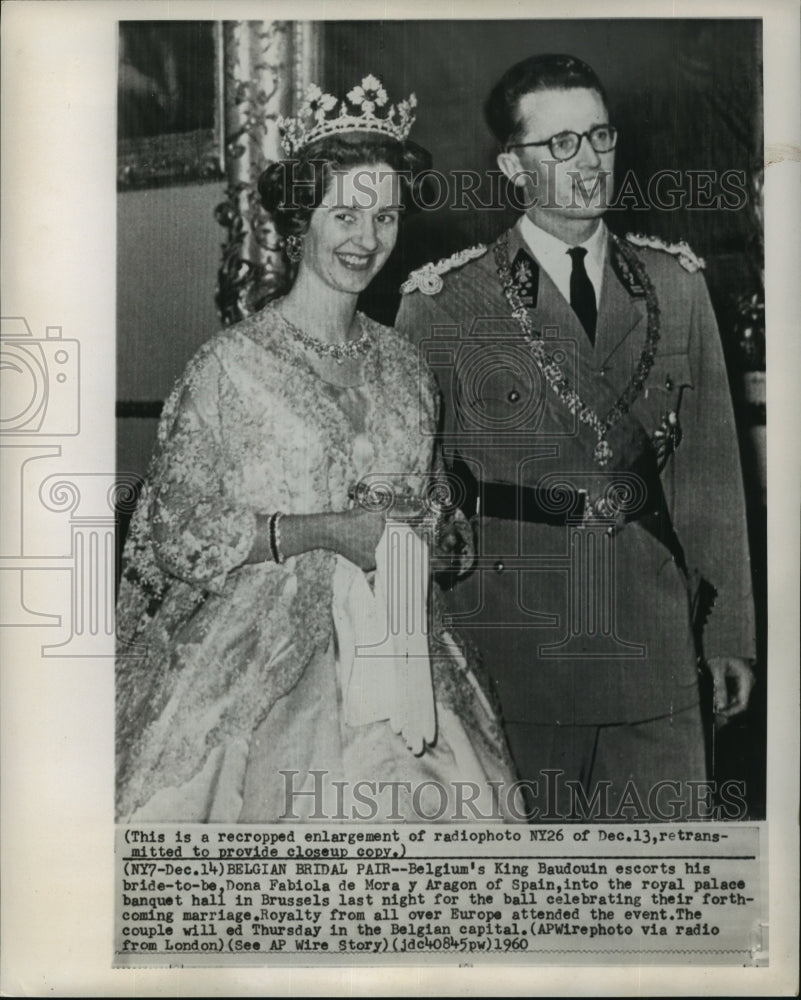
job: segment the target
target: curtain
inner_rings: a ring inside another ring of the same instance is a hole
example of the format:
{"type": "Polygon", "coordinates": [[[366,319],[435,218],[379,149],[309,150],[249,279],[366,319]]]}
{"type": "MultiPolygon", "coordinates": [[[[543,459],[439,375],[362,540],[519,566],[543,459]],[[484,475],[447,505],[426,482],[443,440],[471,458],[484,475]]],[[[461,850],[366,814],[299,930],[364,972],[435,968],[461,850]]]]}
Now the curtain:
{"type": "Polygon", "coordinates": [[[257,179],[267,164],[282,157],[277,122],[278,116],[295,114],[308,84],[319,79],[321,68],[321,28],[318,23],[283,21],[237,21],[223,23],[223,73],[226,198],[216,209],[216,219],[227,231],[218,278],[216,301],[218,313],[226,326],[256,312],[268,299],[281,291],[286,279],[286,262],[271,217],[259,206],[257,179]]]}

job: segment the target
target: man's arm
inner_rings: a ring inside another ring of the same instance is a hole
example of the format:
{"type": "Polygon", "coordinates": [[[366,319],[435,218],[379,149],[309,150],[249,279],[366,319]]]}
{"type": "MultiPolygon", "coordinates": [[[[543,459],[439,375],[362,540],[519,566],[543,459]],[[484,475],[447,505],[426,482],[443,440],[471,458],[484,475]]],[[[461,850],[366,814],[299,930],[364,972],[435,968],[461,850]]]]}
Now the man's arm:
{"type": "Polygon", "coordinates": [[[714,682],[716,716],[724,722],[746,709],[755,678],[749,662],[755,656],[755,627],[745,499],[738,440],[728,378],[718,329],[704,279],[698,274],[693,276],[693,303],[689,349],[693,383],[682,400],[681,416],[684,438],[675,455],[674,484],[674,519],[685,546],[689,569],[695,569],[714,586],[718,594],[703,635],[703,651],[714,682]]]}
{"type": "Polygon", "coordinates": [[[413,343],[417,345],[430,334],[432,304],[431,297],[426,296],[419,292],[411,291],[402,295],[398,313],[394,325],[402,333],[413,343]]]}

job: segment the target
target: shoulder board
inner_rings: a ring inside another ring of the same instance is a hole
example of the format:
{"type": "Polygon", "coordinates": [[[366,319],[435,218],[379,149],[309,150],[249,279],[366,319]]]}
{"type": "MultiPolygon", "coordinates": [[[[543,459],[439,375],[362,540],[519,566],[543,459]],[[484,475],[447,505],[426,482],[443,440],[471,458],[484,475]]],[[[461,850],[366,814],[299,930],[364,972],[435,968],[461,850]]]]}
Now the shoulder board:
{"type": "Polygon", "coordinates": [[[625,239],[634,246],[645,247],[665,252],[675,256],[682,267],[689,272],[693,273],[706,267],[705,260],[697,256],[685,241],[681,240],[675,243],[668,243],[658,237],[627,233],[625,239]]]}
{"type": "Polygon", "coordinates": [[[401,292],[405,294],[418,290],[427,295],[437,294],[443,287],[442,275],[484,255],[488,249],[486,245],[478,245],[460,250],[448,257],[435,262],[429,262],[411,273],[405,282],[401,286],[401,292]]]}

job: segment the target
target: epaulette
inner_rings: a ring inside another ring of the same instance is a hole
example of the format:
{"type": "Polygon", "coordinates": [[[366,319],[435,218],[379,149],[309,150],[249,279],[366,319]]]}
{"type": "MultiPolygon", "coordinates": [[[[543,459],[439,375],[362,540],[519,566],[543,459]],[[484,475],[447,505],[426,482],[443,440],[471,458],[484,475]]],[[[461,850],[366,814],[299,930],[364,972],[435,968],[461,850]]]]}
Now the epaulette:
{"type": "Polygon", "coordinates": [[[627,233],[625,239],[635,246],[644,247],[663,251],[676,256],[679,264],[690,273],[694,273],[706,267],[705,260],[697,256],[684,240],[673,243],[669,243],[657,237],[640,234],[627,233]]]}
{"type": "Polygon", "coordinates": [[[406,294],[417,290],[427,295],[433,295],[441,291],[443,284],[441,276],[446,273],[484,255],[487,251],[487,245],[478,244],[475,246],[466,248],[436,262],[430,262],[412,272],[401,287],[401,293],[406,294]]]}

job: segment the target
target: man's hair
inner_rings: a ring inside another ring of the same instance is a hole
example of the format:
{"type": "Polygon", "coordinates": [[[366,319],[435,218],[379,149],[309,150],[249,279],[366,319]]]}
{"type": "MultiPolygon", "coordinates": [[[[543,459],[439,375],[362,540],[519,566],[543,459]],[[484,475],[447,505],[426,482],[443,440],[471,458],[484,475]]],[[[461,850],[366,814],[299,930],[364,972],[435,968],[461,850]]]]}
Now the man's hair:
{"type": "Polygon", "coordinates": [[[584,88],[597,91],[606,106],[607,102],[604,87],[592,68],[578,58],[563,54],[542,54],[527,58],[508,69],[491,91],[484,108],[486,122],[501,145],[506,146],[512,138],[517,138],[520,126],[519,107],[520,98],[529,93],[546,90],[567,90],[577,88],[584,88]]]}

